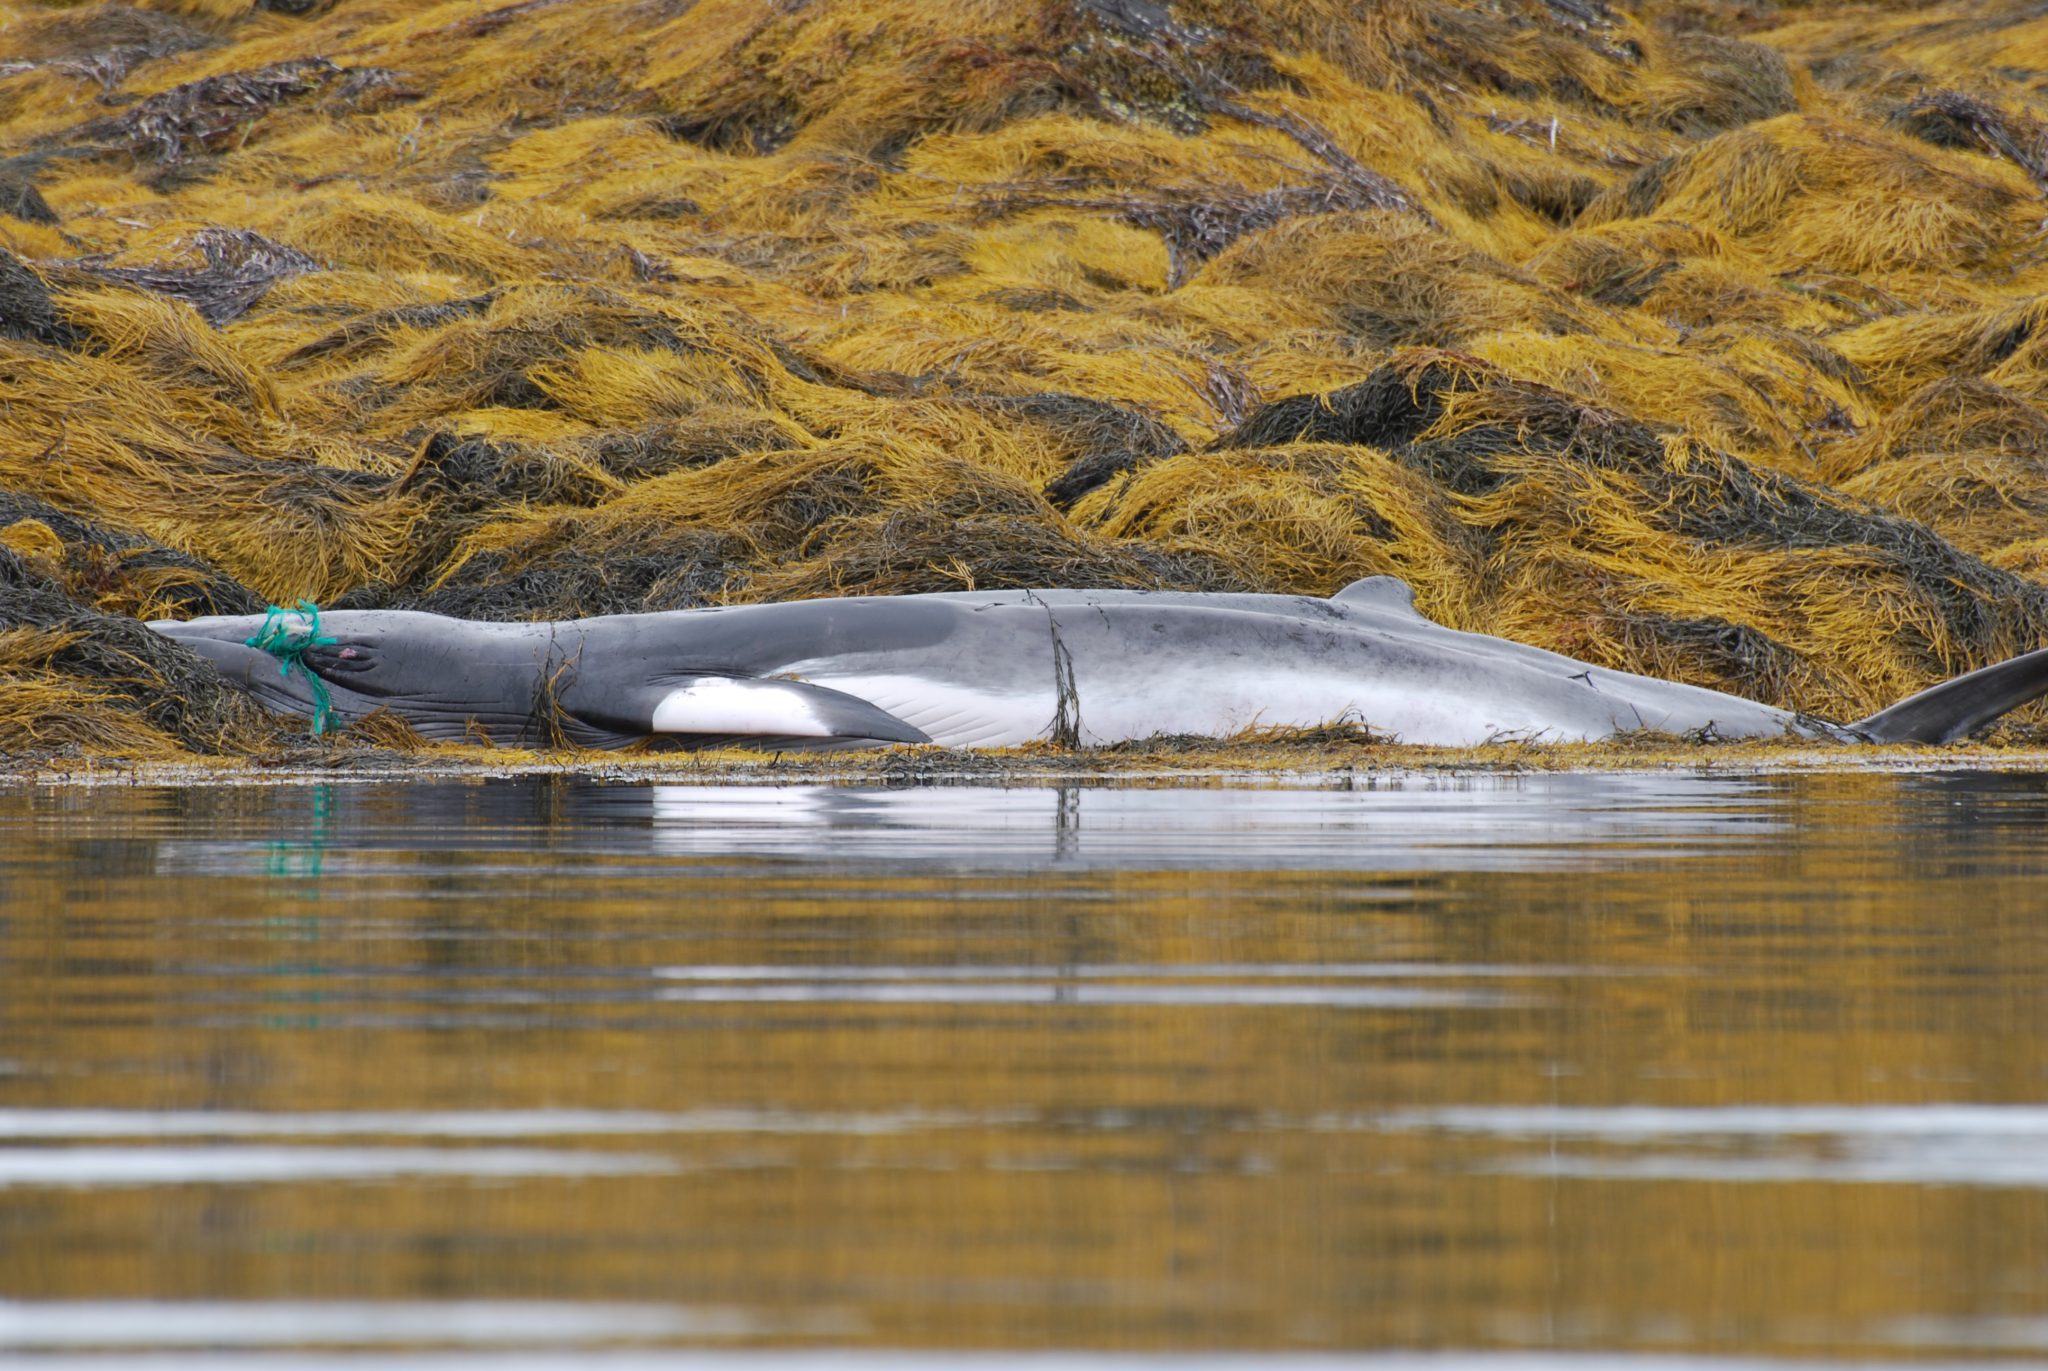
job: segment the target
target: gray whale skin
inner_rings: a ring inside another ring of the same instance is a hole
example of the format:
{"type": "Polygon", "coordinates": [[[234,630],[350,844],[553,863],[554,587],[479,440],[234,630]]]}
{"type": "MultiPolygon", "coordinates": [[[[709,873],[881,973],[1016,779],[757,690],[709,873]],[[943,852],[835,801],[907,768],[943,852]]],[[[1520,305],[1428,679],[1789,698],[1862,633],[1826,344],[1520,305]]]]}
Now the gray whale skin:
{"type": "MultiPolygon", "coordinates": [[[[1359,722],[1405,742],[1463,747],[1505,737],[1552,741],[1595,740],[1641,730],[1708,736],[1946,742],[2048,691],[2048,649],[1947,681],[1866,719],[1840,726],[1716,691],[1610,670],[1496,637],[1447,629],[1421,616],[1401,580],[1372,576],[1325,599],[1278,595],[1076,590],[1008,591],[844,598],[533,623],[481,623],[410,611],[334,611],[321,615],[320,630],[336,642],[309,648],[299,662],[323,680],[342,723],[387,708],[428,738],[618,746],[664,738],[684,746],[824,747],[926,742],[958,747],[1014,745],[1041,739],[1086,745],[1172,734],[1226,736],[1251,728],[1359,722]]],[[[312,716],[317,706],[305,672],[247,643],[264,624],[258,615],[155,622],[152,627],[207,656],[228,679],[276,711],[312,716]]]]}

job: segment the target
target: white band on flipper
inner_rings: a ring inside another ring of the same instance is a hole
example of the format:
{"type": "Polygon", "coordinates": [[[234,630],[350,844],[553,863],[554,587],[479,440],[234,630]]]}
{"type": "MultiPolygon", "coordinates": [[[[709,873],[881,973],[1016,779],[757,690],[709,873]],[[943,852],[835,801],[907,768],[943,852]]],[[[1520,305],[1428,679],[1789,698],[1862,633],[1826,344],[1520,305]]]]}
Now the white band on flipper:
{"type": "Polygon", "coordinates": [[[655,733],[828,738],[839,735],[815,707],[815,697],[801,686],[783,681],[704,677],[669,692],[653,709],[652,726],[655,733]]]}

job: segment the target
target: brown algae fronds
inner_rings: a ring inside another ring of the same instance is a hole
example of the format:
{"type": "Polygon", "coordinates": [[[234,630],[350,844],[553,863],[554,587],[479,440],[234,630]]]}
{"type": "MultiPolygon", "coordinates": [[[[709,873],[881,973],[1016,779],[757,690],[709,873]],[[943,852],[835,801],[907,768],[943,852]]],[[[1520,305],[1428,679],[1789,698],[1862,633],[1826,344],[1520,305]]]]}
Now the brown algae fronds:
{"type": "Polygon", "coordinates": [[[2041,236],[2048,111],[2020,74],[2041,30],[2015,5],[1746,6],[1740,24],[1702,5],[1402,0],[1365,9],[1318,0],[1054,0],[1034,5],[828,0],[786,12],[725,0],[675,4],[41,4],[0,0],[0,749],[16,755],[267,754],[282,745],[176,649],[134,639],[135,620],[297,602],[531,619],[838,594],[1067,585],[1327,593],[1363,574],[1400,574],[1435,619],[1838,718],[2048,641],[2048,242],[2041,236]]]}

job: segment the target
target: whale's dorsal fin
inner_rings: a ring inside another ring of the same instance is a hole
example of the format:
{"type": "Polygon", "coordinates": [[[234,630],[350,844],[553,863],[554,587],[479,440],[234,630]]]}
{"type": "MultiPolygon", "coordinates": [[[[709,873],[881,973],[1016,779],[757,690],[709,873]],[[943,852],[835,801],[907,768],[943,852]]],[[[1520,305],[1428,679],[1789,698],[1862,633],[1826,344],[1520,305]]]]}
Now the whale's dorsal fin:
{"type": "Polygon", "coordinates": [[[702,675],[677,678],[652,695],[651,715],[645,722],[646,731],[658,734],[801,739],[866,739],[881,742],[926,743],[931,739],[920,730],[858,696],[794,680],[702,675]]]}
{"type": "Polygon", "coordinates": [[[1415,617],[1422,617],[1414,607],[1414,590],[1402,579],[1389,575],[1375,575],[1356,580],[1329,597],[1331,601],[1351,606],[1400,613],[1415,617]]]}

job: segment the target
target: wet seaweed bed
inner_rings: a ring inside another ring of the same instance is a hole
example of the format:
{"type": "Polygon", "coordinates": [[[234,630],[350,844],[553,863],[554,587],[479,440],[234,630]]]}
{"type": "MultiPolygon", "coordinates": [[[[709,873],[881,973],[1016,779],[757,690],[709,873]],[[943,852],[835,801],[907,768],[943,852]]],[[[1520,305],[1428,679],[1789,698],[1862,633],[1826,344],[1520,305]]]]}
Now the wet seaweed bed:
{"type": "Polygon", "coordinates": [[[924,747],[829,753],[760,754],[741,750],[638,754],[443,746],[406,750],[359,742],[327,747],[290,747],[253,755],[134,760],[85,757],[16,758],[0,766],[0,783],[172,786],[260,786],[342,781],[353,782],[580,778],[619,782],[716,786],[1057,787],[1079,784],[1136,787],[1342,789],[1548,774],[1764,776],[1949,772],[2048,774],[2048,750],[2037,744],[1853,747],[1787,741],[1699,744],[1660,735],[1601,744],[1501,743],[1478,748],[1430,748],[1323,734],[1250,740],[1158,739],[1104,748],[1033,747],[993,750],[924,747]]]}
{"type": "MultiPolygon", "coordinates": [[[[836,595],[1074,584],[1326,594],[1359,575],[1400,574],[1436,620],[1843,719],[2048,639],[2048,20],[2034,3],[1719,4],[1693,0],[1396,0],[1364,9],[1332,0],[1044,0],[1040,3],[462,0],[172,0],[141,5],[0,0],[0,748],[15,769],[208,756],[316,767],[502,765],[429,753],[384,720],[315,751],[138,621],[298,601],[521,619],[836,595]]],[[[1232,767],[1327,770],[1314,743],[1236,746],[1232,767]]],[[[1115,770],[1135,763],[1088,754],[1044,765],[1115,770]]]]}

